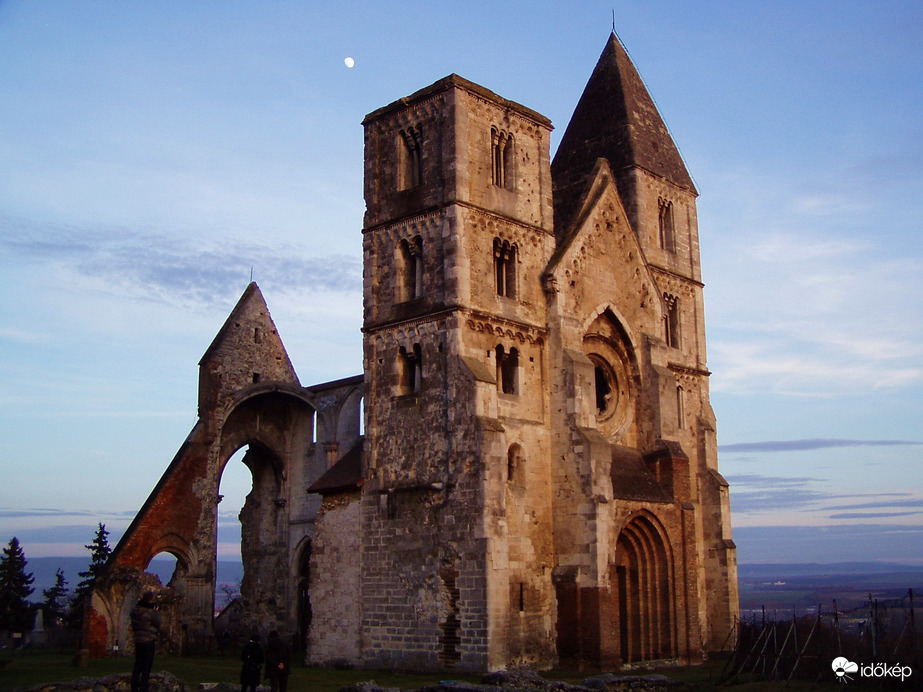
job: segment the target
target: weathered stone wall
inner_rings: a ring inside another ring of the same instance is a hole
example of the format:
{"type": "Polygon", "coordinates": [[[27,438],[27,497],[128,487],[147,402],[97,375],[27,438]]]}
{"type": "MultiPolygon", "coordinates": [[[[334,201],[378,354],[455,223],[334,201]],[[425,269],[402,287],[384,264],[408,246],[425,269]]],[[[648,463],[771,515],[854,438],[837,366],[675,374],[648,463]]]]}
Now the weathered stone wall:
{"type": "Polygon", "coordinates": [[[360,525],[360,509],[359,492],[351,491],[332,495],[326,498],[315,524],[315,537],[312,547],[309,588],[312,616],[307,645],[307,662],[314,665],[353,664],[361,658],[361,639],[360,632],[361,610],[360,577],[361,563],[360,559],[361,537],[357,529],[360,525]]]}

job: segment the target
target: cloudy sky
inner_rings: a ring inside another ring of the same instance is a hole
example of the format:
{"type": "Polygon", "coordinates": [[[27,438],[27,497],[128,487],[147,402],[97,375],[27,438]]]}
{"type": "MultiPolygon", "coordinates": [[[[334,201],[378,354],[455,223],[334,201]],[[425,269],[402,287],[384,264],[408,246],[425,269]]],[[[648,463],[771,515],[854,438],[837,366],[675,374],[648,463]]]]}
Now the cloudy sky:
{"type": "MultiPolygon", "coordinates": [[[[157,481],[196,420],[197,362],[252,277],[259,283],[303,384],[310,384],[360,373],[363,115],[454,72],[545,114],[554,122],[553,150],[611,31],[613,2],[138,2],[0,0],[0,439],[0,542],[17,535],[28,557],[81,555],[101,520],[117,539],[157,481]]],[[[718,419],[721,470],[731,483],[735,537],[741,562],[887,560],[923,563],[923,117],[923,5],[916,0],[729,3],[628,0],[617,3],[617,30],[657,102],[697,184],[713,405],[718,419]]],[[[230,535],[248,483],[243,464],[232,464],[222,484],[222,535],[230,535]]]]}

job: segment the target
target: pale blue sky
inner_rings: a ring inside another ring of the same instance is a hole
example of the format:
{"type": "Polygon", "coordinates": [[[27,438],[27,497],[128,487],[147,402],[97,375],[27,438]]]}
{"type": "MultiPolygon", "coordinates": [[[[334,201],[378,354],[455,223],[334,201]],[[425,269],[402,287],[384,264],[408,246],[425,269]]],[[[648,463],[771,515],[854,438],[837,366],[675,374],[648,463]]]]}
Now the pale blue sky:
{"type": "MultiPolygon", "coordinates": [[[[361,372],[362,119],[365,114],[454,72],[552,118],[554,149],[610,32],[613,2],[88,2],[0,0],[0,429],[0,542],[18,535],[28,557],[82,554],[99,520],[117,537],[140,507],[195,422],[197,362],[249,281],[252,268],[303,384],[331,380],[361,372]]],[[[732,483],[733,523],[742,561],[923,560],[923,240],[923,3],[913,2],[675,2],[643,0],[615,3],[619,34],[662,112],[700,192],[699,211],[713,405],[718,419],[721,470],[732,483]]],[[[222,486],[229,517],[241,507],[244,478],[239,468],[222,486]]]]}

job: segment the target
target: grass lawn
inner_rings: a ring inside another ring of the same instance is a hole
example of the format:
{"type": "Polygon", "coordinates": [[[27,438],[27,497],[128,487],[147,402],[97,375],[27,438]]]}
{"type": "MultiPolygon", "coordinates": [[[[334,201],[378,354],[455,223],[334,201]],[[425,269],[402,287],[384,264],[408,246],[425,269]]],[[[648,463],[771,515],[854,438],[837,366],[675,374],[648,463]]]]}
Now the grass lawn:
{"type": "MultiPolygon", "coordinates": [[[[46,683],[67,681],[83,677],[94,678],[131,671],[133,658],[90,659],[87,668],[76,668],[71,664],[72,655],[40,651],[12,652],[0,652],[0,662],[10,662],[0,668],[0,690],[11,690],[46,683]]],[[[335,692],[343,686],[372,679],[382,687],[396,687],[408,691],[449,679],[478,682],[481,677],[448,673],[414,674],[364,670],[337,670],[294,666],[288,688],[293,692],[335,692]]],[[[155,661],[153,672],[166,671],[193,687],[204,682],[239,682],[240,664],[236,657],[203,656],[175,657],[159,656],[155,661]]],[[[687,682],[692,690],[703,691],[718,689],[718,680],[724,665],[724,661],[714,660],[700,666],[666,669],[659,672],[675,679],[687,682]]],[[[784,683],[752,680],[741,680],[723,688],[729,692],[769,692],[782,690],[784,683]]],[[[811,681],[794,681],[785,688],[786,692],[800,692],[812,689],[816,692],[841,689],[832,679],[813,686],[811,681]]],[[[593,673],[558,670],[542,673],[546,679],[577,683],[593,673]]]]}

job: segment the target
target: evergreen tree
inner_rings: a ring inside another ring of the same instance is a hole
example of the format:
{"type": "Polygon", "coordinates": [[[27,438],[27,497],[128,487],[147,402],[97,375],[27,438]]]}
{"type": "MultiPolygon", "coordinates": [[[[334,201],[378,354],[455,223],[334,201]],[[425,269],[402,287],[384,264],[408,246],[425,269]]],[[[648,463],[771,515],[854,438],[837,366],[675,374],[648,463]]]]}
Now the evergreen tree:
{"type": "Polygon", "coordinates": [[[42,605],[44,612],[44,617],[46,626],[53,626],[61,624],[67,612],[67,581],[65,580],[63,571],[59,568],[56,573],[56,580],[54,585],[49,589],[43,591],[44,599],[42,605]]]}
{"type": "Polygon", "coordinates": [[[0,629],[15,631],[31,630],[33,611],[33,605],[27,600],[34,590],[31,585],[34,581],[33,575],[25,571],[27,562],[18,540],[15,536],[3,550],[0,559],[0,629]]]}
{"type": "Polygon", "coordinates": [[[112,551],[108,543],[108,532],[103,523],[99,523],[92,543],[84,546],[91,552],[91,561],[87,571],[78,572],[78,576],[82,577],[75,590],[70,606],[70,610],[68,615],[69,625],[73,627],[79,627],[82,622],[85,600],[97,577],[103,572],[112,551]]]}

